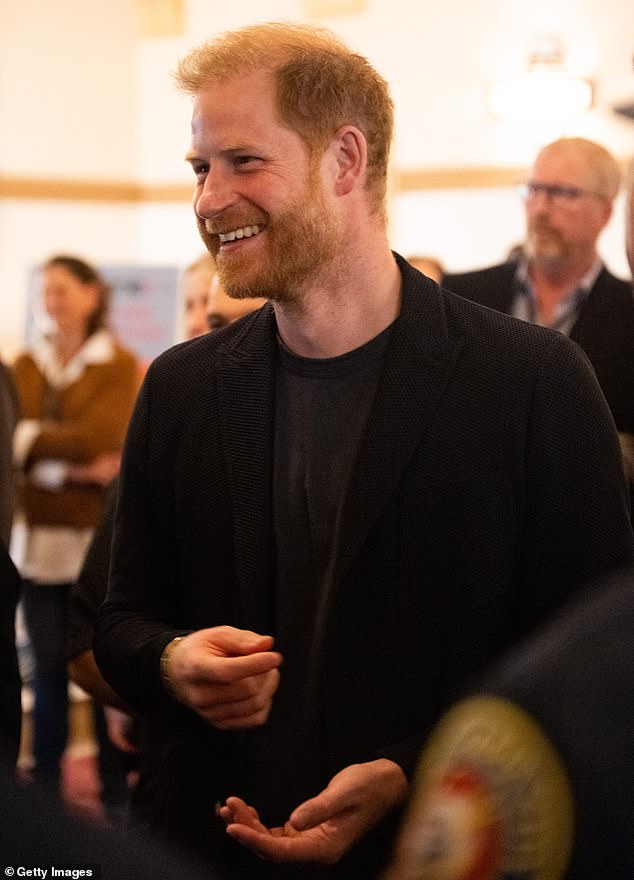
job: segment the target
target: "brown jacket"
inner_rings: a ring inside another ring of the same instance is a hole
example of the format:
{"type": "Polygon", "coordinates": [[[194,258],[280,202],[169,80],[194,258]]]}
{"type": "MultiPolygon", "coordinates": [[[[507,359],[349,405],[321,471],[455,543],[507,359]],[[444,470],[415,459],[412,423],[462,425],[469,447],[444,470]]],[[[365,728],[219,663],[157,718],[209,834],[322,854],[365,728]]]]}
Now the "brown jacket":
{"type": "MultiPolygon", "coordinates": [[[[121,450],[139,385],[138,364],[132,353],[115,344],[113,357],[109,362],[87,364],[78,380],[54,393],[55,399],[56,419],[45,421],[46,407],[50,401],[51,389],[32,354],[26,353],[19,357],[13,369],[20,405],[20,418],[44,421],[41,432],[31,448],[24,467],[25,475],[36,462],[47,459],[56,459],[83,464],[102,454],[121,450]]],[[[59,491],[51,492],[30,484],[27,479],[22,491],[21,506],[29,526],[46,525],[51,526],[62,525],[79,528],[96,526],[101,516],[106,489],[94,484],[65,484],[59,491]]]]}

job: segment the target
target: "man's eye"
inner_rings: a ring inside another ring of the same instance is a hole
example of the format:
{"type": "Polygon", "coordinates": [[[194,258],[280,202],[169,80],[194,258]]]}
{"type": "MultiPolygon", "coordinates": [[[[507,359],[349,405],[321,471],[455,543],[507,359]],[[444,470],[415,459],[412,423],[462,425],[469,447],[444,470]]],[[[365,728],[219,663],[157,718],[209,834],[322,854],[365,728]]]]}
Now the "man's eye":
{"type": "Polygon", "coordinates": [[[210,167],[206,164],[192,166],[196,179],[199,183],[203,182],[207,175],[210,167]]]}
{"type": "Polygon", "coordinates": [[[234,163],[236,166],[245,167],[253,164],[259,161],[259,158],[254,156],[248,155],[241,155],[234,157],[234,163]]]}
{"type": "Polygon", "coordinates": [[[553,196],[569,200],[574,200],[578,198],[581,194],[581,190],[575,187],[553,187],[551,191],[553,196]]]}

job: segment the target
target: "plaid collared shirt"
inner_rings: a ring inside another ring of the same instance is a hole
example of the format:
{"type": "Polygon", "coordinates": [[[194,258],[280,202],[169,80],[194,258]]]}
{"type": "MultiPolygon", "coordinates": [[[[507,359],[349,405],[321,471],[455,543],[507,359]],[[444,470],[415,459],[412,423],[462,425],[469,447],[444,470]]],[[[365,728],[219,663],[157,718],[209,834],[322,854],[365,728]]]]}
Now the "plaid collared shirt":
{"type": "Polygon", "coordinates": [[[575,323],[581,306],[589,294],[597,278],[603,267],[601,260],[597,259],[575,288],[558,304],[554,319],[549,325],[541,319],[534,291],[531,284],[528,271],[528,262],[524,260],[519,260],[513,283],[513,300],[510,315],[531,323],[548,326],[568,336],[575,323]]]}

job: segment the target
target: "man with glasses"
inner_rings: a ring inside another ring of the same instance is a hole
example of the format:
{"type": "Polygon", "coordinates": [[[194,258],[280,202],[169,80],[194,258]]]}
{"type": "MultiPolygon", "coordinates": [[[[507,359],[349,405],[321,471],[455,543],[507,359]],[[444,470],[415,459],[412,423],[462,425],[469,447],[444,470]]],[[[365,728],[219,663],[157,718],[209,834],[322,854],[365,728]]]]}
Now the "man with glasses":
{"type": "Polygon", "coordinates": [[[598,237],[610,219],[621,178],[618,164],[603,147],[583,138],[562,138],[544,147],[538,155],[528,180],[522,187],[526,213],[526,240],[521,259],[474,272],[443,276],[443,286],[463,297],[533,323],[551,327],[567,335],[581,346],[592,364],[619,431],[624,449],[629,446],[634,427],[634,301],[630,285],[611,274],[599,258],[596,247],[598,237]]]}

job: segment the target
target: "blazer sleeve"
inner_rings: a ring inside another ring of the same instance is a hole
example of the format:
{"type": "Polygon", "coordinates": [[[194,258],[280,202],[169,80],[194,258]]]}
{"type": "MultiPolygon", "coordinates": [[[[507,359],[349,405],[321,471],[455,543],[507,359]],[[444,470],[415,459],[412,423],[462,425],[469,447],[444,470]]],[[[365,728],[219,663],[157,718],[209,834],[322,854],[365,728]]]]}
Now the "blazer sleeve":
{"type": "Polygon", "coordinates": [[[618,439],[611,413],[588,360],[579,347],[556,334],[541,362],[537,375],[528,426],[524,495],[525,503],[523,536],[520,557],[522,561],[521,594],[517,605],[520,622],[518,636],[540,624],[586,584],[632,562],[634,558],[634,538],[630,521],[629,497],[618,439]]]}
{"type": "Polygon", "coordinates": [[[2,659],[0,666],[0,766],[6,761],[13,766],[18,758],[21,726],[21,684],[15,640],[15,611],[20,591],[20,577],[3,542],[0,539],[0,647],[2,659]]]}
{"type": "Polygon", "coordinates": [[[116,478],[109,488],[103,515],[93,537],[77,581],[72,586],[69,599],[68,618],[67,660],[70,660],[93,647],[95,618],[98,610],[106,595],[111,554],[111,549],[118,484],[116,478]]]}
{"type": "Polygon", "coordinates": [[[152,396],[153,369],[150,367],[136,404],[129,427],[119,479],[119,500],[114,521],[111,563],[108,590],[105,601],[97,613],[93,647],[95,658],[105,678],[126,703],[143,715],[169,722],[170,715],[192,715],[168,696],[160,677],[160,657],[165,646],[175,637],[189,632],[188,628],[175,628],[171,621],[174,617],[170,550],[172,539],[163,523],[171,518],[163,509],[160,518],[154,516],[152,494],[152,464],[148,458],[148,438],[152,396]]]}

